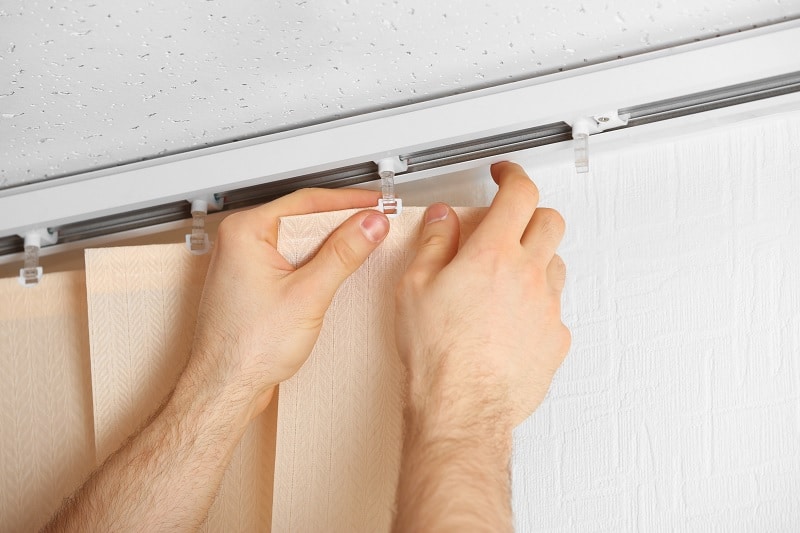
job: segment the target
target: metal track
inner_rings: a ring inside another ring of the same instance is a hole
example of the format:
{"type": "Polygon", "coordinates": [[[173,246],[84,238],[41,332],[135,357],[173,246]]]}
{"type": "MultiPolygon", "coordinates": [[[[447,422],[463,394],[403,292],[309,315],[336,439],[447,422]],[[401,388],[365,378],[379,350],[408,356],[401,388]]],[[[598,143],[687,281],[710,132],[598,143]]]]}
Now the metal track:
{"type": "MultiPolygon", "coordinates": [[[[800,91],[800,71],[789,74],[722,88],[618,110],[631,115],[628,124],[620,129],[676,118],[800,91]]],[[[434,149],[400,155],[408,164],[408,172],[416,172],[571,140],[571,127],[563,122],[557,122],[501,135],[484,138],[434,149]]],[[[336,188],[378,180],[377,167],[372,161],[362,164],[314,174],[303,175],[283,180],[219,193],[225,198],[223,211],[260,204],[306,187],[336,188]]],[[[59,243],[69,243],[104,235],[190,218],[190,203],[176,202],[150,208],[55,227],[59,232],[59,243]]],[[[0,238],[0,256],[23,251],[23,240],[16,236],[0,238]]]]}

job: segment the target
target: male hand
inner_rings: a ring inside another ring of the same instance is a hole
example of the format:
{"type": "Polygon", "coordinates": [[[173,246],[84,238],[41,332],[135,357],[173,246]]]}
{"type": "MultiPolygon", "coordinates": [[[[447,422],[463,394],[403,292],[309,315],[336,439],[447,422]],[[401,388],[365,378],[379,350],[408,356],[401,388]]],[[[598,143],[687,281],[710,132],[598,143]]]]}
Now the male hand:
{"type": "Polygon", "coordinates": [[[295,374],[308,357],[318,337],[325,313],[339,285],[356,270],[385,237],[389,229],[388,218],[376,211],[361,211],[345,221],[328,239],[313,259],[297,270],[276,251],[279,217],[325,211],[375,206],[379,197],[378,192],[352,189],[328,190],[307,188],[260,207],[228,216],[220,225],[200,305],[191,359],[184,376],[199,393],[214,388],[231,392],[252,418],[264,409],[271,399],[273,387],[295,374]]]}
{"type": "Polygon", "coordinates": [[[148,424],[114,453],[65,504],[44,530],[49,531],[197,531],[207,514],[236,448],[250,421],[268,405],[275,385],[293,375],[306,360],[318,336],[326,310],[339,284],[357,268],[385,237],[389,228],[387,217],[375,211],[361,211],[347,220],[331,235],[314,258],[297,270],[275,250],[280,216],[377,205],[378,193],[369,191],[308,189],[295,193],[258,208],[228,216],[220,225],[200,304],[191,357],[170,398],[148,424]]]}
{"type": "Polygon", "coordinates": [[[566,355],[570,345],[570,333],[560,320],[561,294],[565,281],[565,264],[555,253],[564,233],[564,220],[555,210],[537,207],[538,190],[519,165],[505,162],[493,165],[491,171],[499,190],[485,218],[459,251],[459,222],[454,211],[444,204],[434,204],[428,209],[416,256],[397,289],[397,345],[409,374],[410,408],[425,415],[426,425],[436,431],[488,429],[510,437],[510,431],[532,413],[543,400],[554,374],[566,355]]]}

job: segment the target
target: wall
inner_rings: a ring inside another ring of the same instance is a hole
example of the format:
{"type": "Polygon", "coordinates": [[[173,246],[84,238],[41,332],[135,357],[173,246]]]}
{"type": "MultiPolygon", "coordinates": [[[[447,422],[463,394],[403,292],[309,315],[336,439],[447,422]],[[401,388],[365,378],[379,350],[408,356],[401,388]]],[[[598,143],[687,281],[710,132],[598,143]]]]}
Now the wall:
{"type": "Polygon", "coordinates": [[[620,0],[599,3],[585,0],[490,2],[439,0],[405,0],[287,1],[227,0],[152,2],[119,0],[50,2],[3,2],[0,14],[0,188],[257,135],[448,95],[759,26],[800,16],[800,0],[702,0],[620,0]]]}
{"type": "MultiPolygon", "coordinates": [[[[567,230],[560,252],[569,267],[563,313],[573,335],[573,347],[541,408],[516,432],[513,471],[513,498],[518,531],[798,531],[800,520],[800,209],[800,112],[679,139],[606,154],[592,153],[591,174],[577,176],[571,162],[545,167],[524,161],[541,190],[543,205],[557,208],[566,218],[567,230]]],[[[463,201],[480,203],[492,197],[488,179],[459,182],[451,175],[441,193],[408,183],[409,192],[400,195],[412,203],[446,198],[455,189],[463,201]]]]}

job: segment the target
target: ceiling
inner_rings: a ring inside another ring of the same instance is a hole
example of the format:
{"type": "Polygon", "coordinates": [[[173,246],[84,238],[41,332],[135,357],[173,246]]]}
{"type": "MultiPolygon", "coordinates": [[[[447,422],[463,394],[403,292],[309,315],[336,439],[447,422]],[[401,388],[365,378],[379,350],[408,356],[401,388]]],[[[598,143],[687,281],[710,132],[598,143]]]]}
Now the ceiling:
{"type": "Polygon", "coordinates": [[[452,94],[800,17],[800,0],[734,0],[502,1],[487,2],[432,0],[418,1],[304,0],[267,2],[250,0],[94,1],[49,1],[0,3],[0,188],[12,186],[226,142],[452,94]]]}

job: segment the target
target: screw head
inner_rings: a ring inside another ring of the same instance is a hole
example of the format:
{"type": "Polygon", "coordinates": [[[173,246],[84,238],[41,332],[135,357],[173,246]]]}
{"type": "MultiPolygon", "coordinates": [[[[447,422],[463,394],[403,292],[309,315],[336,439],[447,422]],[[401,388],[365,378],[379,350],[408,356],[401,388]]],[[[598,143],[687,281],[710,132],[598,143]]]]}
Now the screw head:
{"type": "Polygon", "coordinates": [[[611,121],[610,120],[610,118],[606,116],[600,116],[595,119],[599,122],[604,123],[611,121]]]}

